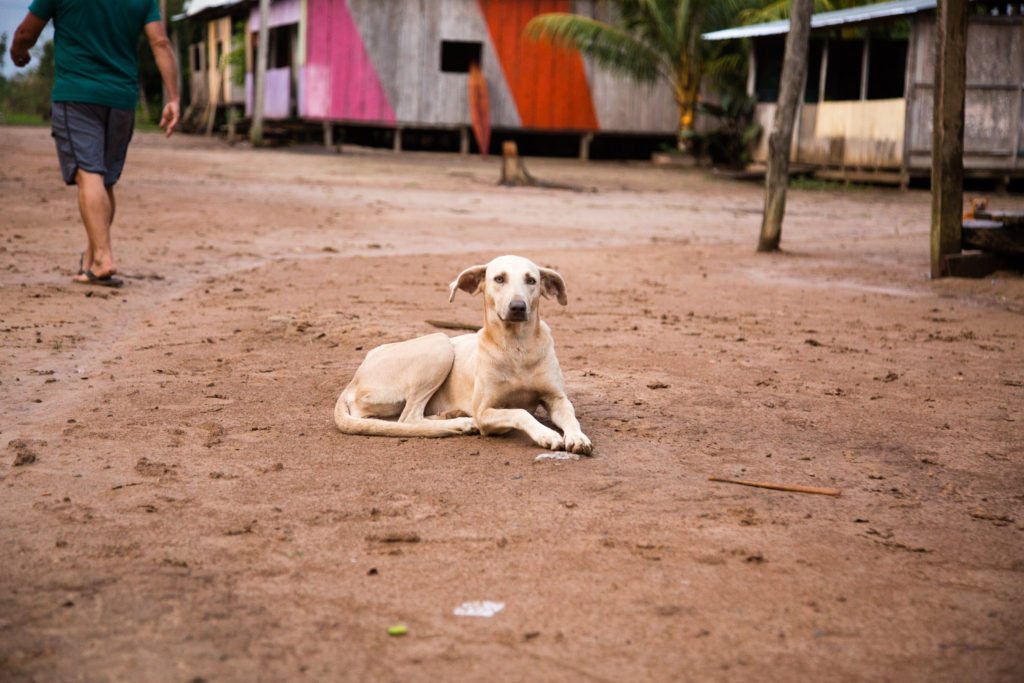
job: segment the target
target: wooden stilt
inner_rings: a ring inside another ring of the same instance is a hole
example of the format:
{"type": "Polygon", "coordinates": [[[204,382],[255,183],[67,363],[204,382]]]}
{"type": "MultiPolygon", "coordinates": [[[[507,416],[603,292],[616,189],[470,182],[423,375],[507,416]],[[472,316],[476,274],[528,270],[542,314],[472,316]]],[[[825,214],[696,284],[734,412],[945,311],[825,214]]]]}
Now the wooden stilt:
{"type": "Polygon", "coordinates": [[[579,157],[581,161],[588,161],[590,156],[590,146],[594,138],[594,133],[586,133],[581,136],[580,142],[579,157]]]}

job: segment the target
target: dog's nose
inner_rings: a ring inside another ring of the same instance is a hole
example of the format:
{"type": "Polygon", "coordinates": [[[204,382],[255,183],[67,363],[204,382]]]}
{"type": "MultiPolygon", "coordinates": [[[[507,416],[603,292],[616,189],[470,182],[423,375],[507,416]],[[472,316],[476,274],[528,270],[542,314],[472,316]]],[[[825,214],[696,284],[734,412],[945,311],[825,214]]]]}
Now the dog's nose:
{"type": "Polygon", "coordinates": [[[527,306],[525,301],[521,300],[512,300],[509,305],[509,313],[516,316],[525,316],[527,311],[527,306]]]}

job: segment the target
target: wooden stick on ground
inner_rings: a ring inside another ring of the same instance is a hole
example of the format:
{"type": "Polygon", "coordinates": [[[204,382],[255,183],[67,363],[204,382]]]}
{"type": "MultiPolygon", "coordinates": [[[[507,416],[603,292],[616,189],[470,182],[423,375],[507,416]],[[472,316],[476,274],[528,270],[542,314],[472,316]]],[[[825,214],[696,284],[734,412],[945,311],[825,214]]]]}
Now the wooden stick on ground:
{"type": "Polygon", "coordinates": [[[710,481],[735,484],[753,487],[792,492],[836,496],[841,496],[841,490],[832,488],[820,487],[815,487],[747,481],[715,477],[709,477],[710,481]]]}
{"type": "Polygon", "coordinates": [[[442,329],[461,330],[466,330],[475,332],[481,329],[480,325],[438,320],[425,320],[426,323],[434,327],[442,329]]]}

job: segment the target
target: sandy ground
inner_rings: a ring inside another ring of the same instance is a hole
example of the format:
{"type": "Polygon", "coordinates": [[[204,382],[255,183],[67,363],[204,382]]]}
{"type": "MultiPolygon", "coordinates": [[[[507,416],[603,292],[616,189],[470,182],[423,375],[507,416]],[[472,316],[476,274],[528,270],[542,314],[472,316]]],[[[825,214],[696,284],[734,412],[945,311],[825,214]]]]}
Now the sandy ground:
{"type": "MultiPolygon", "coordinates": [[[[926,274],[929,195],[880,190],[791,192],[782,255],[753,254],[760,217],[760,187],[644,165],[532,160],[534,175],[591,186],[597,193],[498,189],[496,163],[445,155],[231,149],[195,138],[137,135],[118,194],[116,251],[128,284],[116,292],[68,284],[82,239],[73,191],[61,187],[48,131],[0,127],[0,452],[0,681],[527,680],[1020,681],[1024,676],[1024,285],[1016,276],[930,282],[926,274]],[[445,286],[463,268],[509,251],[560,269],[568,284],[569,306],[545,305],[568,386],[596,456],[576,462],[534,464],[538,449],[521,436],[394,440],[341,435],[331,424],[332,404],[367,350],[378,344],[435,331],[424,320],[480,321],[480,301],[465,296],[448,305],[445,286]],[[768,491],[710,482],[709,475],[840,488],[839,498],[768,491]],[[503,602],[506,608],[490,619],[454,616],[453,608],[473,599],[503,602]],[[390,638],[387,627],[402,623],[409,635],[390,638]]],[[[994,207],[1023,207],[1020,197],[993,200],[994,207]]]]}

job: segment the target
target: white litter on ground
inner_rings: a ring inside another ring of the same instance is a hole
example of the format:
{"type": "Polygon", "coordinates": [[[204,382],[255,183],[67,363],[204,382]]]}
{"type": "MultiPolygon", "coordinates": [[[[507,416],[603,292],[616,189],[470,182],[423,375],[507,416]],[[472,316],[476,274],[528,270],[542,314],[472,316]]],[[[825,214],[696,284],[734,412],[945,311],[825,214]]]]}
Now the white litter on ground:
{"type": "Polygon", "coordinates": [[[534,458],[534,462],[556,461],[567,460],[578,460],[581,458],[578,454],[565,451],[556,451],[554,452],[547,452],[539,454],[534,458]]]}
{"type": "Polygon", "coordinates": [[[464,602],[453,610],[454,616],[461,616],[489,618],[493,616],[504,609],[505,604],[500,602],[482,601],[464,602]]]}

